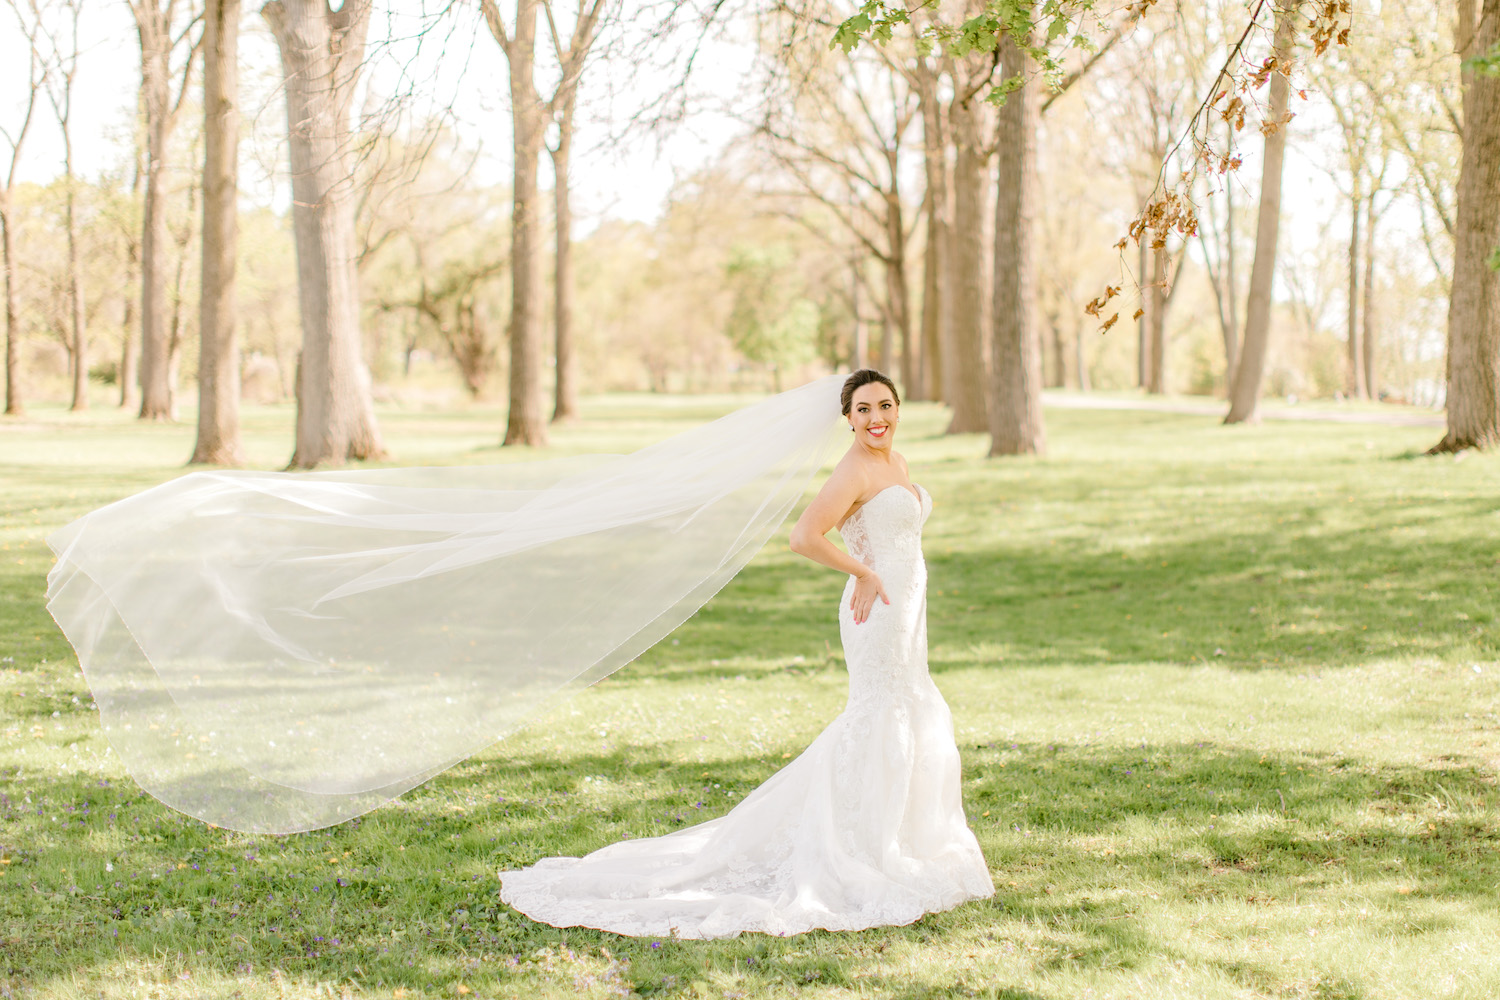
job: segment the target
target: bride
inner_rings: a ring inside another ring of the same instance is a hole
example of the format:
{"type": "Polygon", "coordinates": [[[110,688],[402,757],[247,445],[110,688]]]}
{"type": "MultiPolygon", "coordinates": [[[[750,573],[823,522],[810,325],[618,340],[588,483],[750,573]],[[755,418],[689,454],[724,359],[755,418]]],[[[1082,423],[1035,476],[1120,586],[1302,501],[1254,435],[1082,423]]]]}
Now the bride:
{"type": "Polygon", "coordinates": [[[848,706],[805,752],[720,818],[661,837],[615,843],[582,858],[548,858],[525,870],[501,871],[502,899],[535,920],[558,926],[587,926],[625,935],[715,939],[752,931],[783,935],[818,929],[847,930],[914,922],[923,915],[993,894],[993,884],[976,840],[966,824],[960,796],[960,767],[949,710],[927,672],[925,567],[919,543],[932,500],[921,486],[910,483],[906,462],[892,447],[901,408],[894,382],[879,372],[862,368],[844,381],[840,402],[854,441],[795,525],[790,538],[793,551],[849,576],[838,615],[850,680],[848,706]],[[843,553],[824,536],[836,528],[849,552],[843,553]]]}
{"type": "Polygon", "coordinates": [[[958,760],[947,709],[927,674],[921,527],[931,503],[891,447],[900,413],[895,385],[874,371],[828,376],[630,453],[480,466],[335,470],[304,475],[242,470],[197,470],[84,515],[47,539],[58,557],[48,579],[48,607],[74,648],[99,708],[101,729],[132,778],[165,805],[225,829],[279,835],[328,827],[377,808],[524,726],[561,698],[629,663],[692,615],[758,552],[793,508],[837,439],[840,406],[854,443],[793,531],[794,549],[850,577],[839,619],[852,685],[847,709],[804,754],[720,819],[655,840],[620,843],[582,859],[550,859],[526,871],[503,872],[502,897],[541,921],[637,934],[709,937],[902,923],[994,890],[960,805],[958,760]],[[837,527],[847,556],[822,536],[837,527]]]}

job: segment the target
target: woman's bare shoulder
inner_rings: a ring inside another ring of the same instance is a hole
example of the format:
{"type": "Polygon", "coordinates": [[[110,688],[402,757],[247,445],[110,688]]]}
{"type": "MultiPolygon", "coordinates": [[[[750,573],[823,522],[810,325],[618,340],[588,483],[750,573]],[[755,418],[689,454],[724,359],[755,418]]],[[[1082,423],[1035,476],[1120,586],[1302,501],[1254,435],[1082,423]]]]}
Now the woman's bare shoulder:
{"type": "Polygon", "coordinates": [[[829,478],[830,483],[836,479],[843,485],[857,484],[862,488],[869,483],[870,473],[867,463],[851,449],[840,458],[829,478]]]}

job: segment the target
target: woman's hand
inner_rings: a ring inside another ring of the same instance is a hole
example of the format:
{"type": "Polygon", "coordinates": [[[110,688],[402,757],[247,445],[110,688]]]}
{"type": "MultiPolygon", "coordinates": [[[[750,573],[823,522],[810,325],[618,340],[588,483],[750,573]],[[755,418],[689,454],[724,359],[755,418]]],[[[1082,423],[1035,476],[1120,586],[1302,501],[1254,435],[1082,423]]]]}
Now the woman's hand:
{"type": "Polygon", "coordinates": [[[856,582],[850,605],[855,623],[860,624],[867,621],[877,595],[887,605],[891,604],[879,577],[873,570],[866,568],[864,572],[856,576],[856,582]]]}

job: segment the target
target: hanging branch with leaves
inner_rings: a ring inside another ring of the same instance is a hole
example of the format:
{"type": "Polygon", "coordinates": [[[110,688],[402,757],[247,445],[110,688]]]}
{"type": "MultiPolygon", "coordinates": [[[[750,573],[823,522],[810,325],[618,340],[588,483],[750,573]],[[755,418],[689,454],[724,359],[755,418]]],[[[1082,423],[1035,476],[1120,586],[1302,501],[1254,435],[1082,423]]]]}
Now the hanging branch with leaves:
{"type": "MultiPolygon", "coordinates": [[[[1124,252],[1131,242],[1147,240],[1153,249],[1165,247],[1169,233],[1176,232],[1186,240],[1196,236],[1198,223],[1193,190],[1200,177],[1220,178],[1238,169],[1243,161],[1234,149],[1234,136],[1259,116],[1259,133],[1268,136],[1285,127],[1295,115],[1291,111],[1272,117],[1261,92],[1275,73],[1291,78],[1294,60],[1269,55],[1256,62],[1247,53],[1253,38],[1270,39],[1279,5],[1271,0],[1255,0],[1246,11],[1244,25],[1224,59],[1222,66],[1193,115],[1180,126],[1179,138],[1164,161],[1156,185],[1116,246],[1125,271],[1124,252]],[[1185,145],[1193,149],[1189,165],[1173,179],[1168,170],[1185,145]],[[1229,123],[1228,138],[1221,142],[1211,128],[1215,120],[1229,123]]],[[[1066,78],[1069,50],[1095,53],[1101,47],[1095,39],[1107,14],[1095,0],[990,0],[984,12],[957,25],[925,20],[919,27],[911,15],[936,3],[932,0],[908,6],[883,0],[865,0],[856,13],[836,27],[829,47],[850,51],[865,41],[883,45],[905,26],[910,26],[921,52],[941,51],[959,58],[973,51],[997,52],[1002,37],[1011,37],[1052,91],[1066,78]]],[[[1315,0],[1304,30],[1316,57],[1333,45],[1347,45],[1354,10],[1351,0],[1315,0]]],[[[1127,282],[1109,285],[1084,310],[1101,321],[1101,332],[1109,330],[1120,318],[1109,306],[1127,282]]],[[[994,81],[987,99],[999,105],[1025,82],[1021,73],[994,81]]],[[[1139,0],[1125,7],[1135,21],[1158,0],[1139,0]]]]}

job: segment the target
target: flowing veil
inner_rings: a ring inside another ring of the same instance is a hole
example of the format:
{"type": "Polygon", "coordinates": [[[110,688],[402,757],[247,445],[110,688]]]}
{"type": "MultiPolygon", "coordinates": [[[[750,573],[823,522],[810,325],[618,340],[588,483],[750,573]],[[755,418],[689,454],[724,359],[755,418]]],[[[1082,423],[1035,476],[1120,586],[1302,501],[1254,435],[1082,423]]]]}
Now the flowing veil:
{"type": "Polygon", "coordinates": [[[688,618],[740,570],[778,527],[827,459],[837,437],[841,376],[834,374],[630,454],[476,467],[390,469],[299,474],[240,471],[197,471],[86,515],[48,538],[59,560],[49,576],[48,608],[77,652],[111,745],[143,789],[173,808],[223,828],[260,833],[290,833],[334,825],[379,806],[501,738],[570,690],[594,682],[629,662],[688,618]]]}

